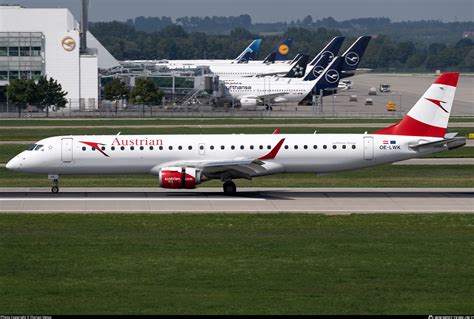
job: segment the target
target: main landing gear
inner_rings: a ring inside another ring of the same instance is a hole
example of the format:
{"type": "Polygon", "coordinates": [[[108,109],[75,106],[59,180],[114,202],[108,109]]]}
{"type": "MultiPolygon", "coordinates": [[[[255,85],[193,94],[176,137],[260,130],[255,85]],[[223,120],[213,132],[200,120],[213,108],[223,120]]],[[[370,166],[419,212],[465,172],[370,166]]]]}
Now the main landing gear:
{"type": "Polygon", "coordinates": [[[48,178],[53,181],[53,185],[51,189],[51,192],[56,194],[57,193],[59,192],[59,175],[48,175],[48,178]]]}
{"type": "Polygon", "coordinates": [[[236,187],[235,183],[231,181],[228,181],[223,184],[223,190],[226,195],[234,195],[236,192],[236,187]]]}

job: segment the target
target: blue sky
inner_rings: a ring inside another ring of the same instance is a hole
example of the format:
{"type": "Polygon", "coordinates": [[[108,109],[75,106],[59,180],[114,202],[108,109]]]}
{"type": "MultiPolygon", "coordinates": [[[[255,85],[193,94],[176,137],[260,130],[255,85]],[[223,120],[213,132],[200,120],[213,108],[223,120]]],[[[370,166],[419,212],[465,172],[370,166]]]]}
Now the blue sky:
{"type": "MultiPolygon", "coordinates": [[[[474,21],[474,0],[327,0],[323,1],[319,0],[90,0],[90,21],[124,20],[138,16],[170,16],[174,18],[185,16],[203,16],[208,15],[229,16],[243,14],[250,14],[254,22],[292,21],[310,14],[315,19],[331,16],[338,20],[362,17],[388,17],[394,21],[433,19],[445,21],[474,21]]],[[[69,7],[78,17],[80,0],[0,0],[0,4],[19,4],[29,7],[69,7]]]]}

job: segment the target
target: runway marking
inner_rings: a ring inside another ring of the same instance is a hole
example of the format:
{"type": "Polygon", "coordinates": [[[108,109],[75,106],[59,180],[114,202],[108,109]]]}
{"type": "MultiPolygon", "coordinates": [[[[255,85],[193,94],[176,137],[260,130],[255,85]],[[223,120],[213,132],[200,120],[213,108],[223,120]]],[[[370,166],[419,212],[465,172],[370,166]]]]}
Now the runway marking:
{"type": "Polygon", "coordinates": [[[66,197],[62,198],[0,198],[0,201],[267,201],[263,198],[85,198],[69,198],[66,197]]]}

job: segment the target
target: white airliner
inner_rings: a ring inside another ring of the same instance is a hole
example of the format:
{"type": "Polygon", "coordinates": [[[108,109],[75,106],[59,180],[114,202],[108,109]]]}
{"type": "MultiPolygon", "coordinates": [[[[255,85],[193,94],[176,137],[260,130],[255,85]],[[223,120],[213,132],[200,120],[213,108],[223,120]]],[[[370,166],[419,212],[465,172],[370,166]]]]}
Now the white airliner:
{"type": "MultiPolygon", "coordinates": [[[[336,57],[329,63],[330,56],[321,57],[327,62],[325,67],[317,73],[313,72],[318,66],[318,64],[313,67],[313,71],[309,71],[307,75],[303,78],[265,77],[243,77],[231,79],[222,79],[229,93],[233,98],[239,102],[241,107],[247,109],[251,108],[256,110],[260,107],[268,107],[272,104],[293,102],[298,103],[308,98],[314,92],[320,92],[320,90],[337,89],[339,82],[343,64],[342,57],[336,57]]],[[[303,67],[298,71],[295,66],[293,73],[301,72],[301,77],[305,72],[303,67]]]]}
{"type": "Polygon", "coordinates": [[[150,174],[157,175],[160,187],[176,189],[193,189],[200,183],[213,179],[221,179],[225,194],[236,193],[236,184],[231,180],[289,172],[327,173],[357,169],[404,160],[459,147],[465,145],[465,139],[454,137],[455,133],[445,134],[454,98],[459,73],[445,73],[436,80],[409,112],[399,123],[370,134],[287,134],[249,135],[131,135],[63,136],[52,137],[41,140],[8,162],[7,168],[14,171],[30,173],[47,174],[54,182],[52,192],[58,192],[59,175],[150,174]]]}

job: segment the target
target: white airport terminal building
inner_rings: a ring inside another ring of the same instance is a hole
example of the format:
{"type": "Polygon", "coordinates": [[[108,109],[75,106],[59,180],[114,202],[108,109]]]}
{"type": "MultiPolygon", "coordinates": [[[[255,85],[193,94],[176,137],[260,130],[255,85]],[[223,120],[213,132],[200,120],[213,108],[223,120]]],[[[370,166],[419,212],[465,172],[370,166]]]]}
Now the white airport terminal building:
{"type": "Polygon", "coordinates": [[[9,83],[13,79],[36,79],[42,76],[51,77],[58,81],[67,93],[68,105],[72,110],[89,110],[98,108],[99,94],[99,69],[109,69],[120,65],[116,59],[98,42],[92,34],[85,29],[86,38],[81,40],[81,25],[67,8],[26,8],[15,5],[0,5],[0,89],[9,83]]]}

